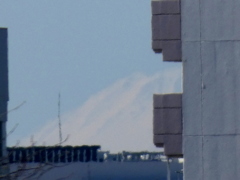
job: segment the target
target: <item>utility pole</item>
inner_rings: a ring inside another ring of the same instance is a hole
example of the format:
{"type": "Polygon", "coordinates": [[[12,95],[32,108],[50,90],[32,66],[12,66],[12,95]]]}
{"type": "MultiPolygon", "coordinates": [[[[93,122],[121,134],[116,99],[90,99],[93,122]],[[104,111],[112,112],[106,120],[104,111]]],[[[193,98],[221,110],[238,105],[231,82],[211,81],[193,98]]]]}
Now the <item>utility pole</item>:
{"type": "Polygon", "coordinates": [[[167,180],[171,180],[171,175],[170,166],[169,157],[167,157],[167,180]]]}

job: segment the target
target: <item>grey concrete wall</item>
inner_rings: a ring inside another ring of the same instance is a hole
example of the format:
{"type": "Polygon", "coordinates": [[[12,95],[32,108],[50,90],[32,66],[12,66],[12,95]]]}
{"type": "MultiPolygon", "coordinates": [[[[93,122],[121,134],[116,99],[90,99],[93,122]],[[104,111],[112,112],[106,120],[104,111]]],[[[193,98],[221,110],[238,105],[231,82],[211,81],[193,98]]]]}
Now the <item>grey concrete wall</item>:
{"type": "Polygon", "coordinates": [[[213,180],[240,179],[240,110],[240,43],[240,23],[239,19],[240,11],[240,0],[181,0],[182,38],[183,83],[183,137],[184,141],[183,146],[183,151],[185,160],[184,169],[184,176],[185,180],[213,180]]]}

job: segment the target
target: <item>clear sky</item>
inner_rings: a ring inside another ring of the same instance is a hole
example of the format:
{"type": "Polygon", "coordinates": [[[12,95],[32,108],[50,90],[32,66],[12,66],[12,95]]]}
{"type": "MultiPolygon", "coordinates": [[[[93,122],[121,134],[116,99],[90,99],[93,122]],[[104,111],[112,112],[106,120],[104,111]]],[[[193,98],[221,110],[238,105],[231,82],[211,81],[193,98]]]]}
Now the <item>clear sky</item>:
{"type": "MultiPolygon", "coordinates": [[[[6,1],[0,0],[0,26],[9,28],[9,77],[10,93],[9,110],[26,101],[26,103],[18,109],[9,114],[8,127],[8,133],[18,123],[17,129],[8,137],[8,145],[14,145],[18,140],[27,139],[33,136],[38,145],[46,141],[37,138],[36,133],[47,127],[51,123],[56,123],[53,127],[57,127],[58,93],[61,92],[61,109],[63,124],[71,121],[73,126],[63,126],[63,130],[70,131],[81,117],[86,110],[91,115],[85,117],[85,122],[96,121],[99,114],[92,116],[97,110],[102,113],[120,102],[126,103],[121,93],[129,91],[127,99],[138,98],[136,94],[143,96],[145,87],[154,82],[158,87],[153,86],[156,91],[147,93],[158,93],[163,90],[163,81],[170,91],[181,91],[181,67],[181,63],[164,63],[160,54],[155,54],[151,49],[151,11],[150,0],[67,0],[24,0],[18,1],[10,0],[6,1]],[[138,93],[134,93],[133,88],[145,79],[138,93]],[[102,99],[97,99],[105,92],[109,92],[102,99]],[[173,79],[168,81],[168,76],[174,74],[173,79]],[[94,100],[94,106],[89,102],[94,100]],[[111,97],[117,101],[112,101],[111,97]]],[[[104,119],[110,119],[129,118],[134,119],[135,115],[130,117],[126,116],[127,111],[121,111],[121,115],[108,116],[104,119]]],[[[108,127],[107,123],[103,123],[99,126],[104,130],[108,127]]],[[[93,129],[83,131],[82,136],[86,136],[93,129]]],[[[107,129],[103,136],[113,136],[107,129]]],[[[49,131],[44,134],[45,138],[52,139],[48,135],[49,131]]],[[[152,124],[151,116],[145,118],[152,124]]],[[[71,138],[80,136],[77,132],[71,138]]],[[[96,140],[91,143],[103,143],[96,140]]],[[[148,101],[151,107],[151,96],[148,101]]],[[[124,107],[131,107],[130,103],[124,107]]],[[[144,129],[144,125],[137,127],[144,129]]],[[[85,124],[79,123],[81,127],[85,124]]],[[[80,141],[77,143],[88,143],[80,141]]],[[[149,134],[153,135],[150,129],[149,134]]]]}

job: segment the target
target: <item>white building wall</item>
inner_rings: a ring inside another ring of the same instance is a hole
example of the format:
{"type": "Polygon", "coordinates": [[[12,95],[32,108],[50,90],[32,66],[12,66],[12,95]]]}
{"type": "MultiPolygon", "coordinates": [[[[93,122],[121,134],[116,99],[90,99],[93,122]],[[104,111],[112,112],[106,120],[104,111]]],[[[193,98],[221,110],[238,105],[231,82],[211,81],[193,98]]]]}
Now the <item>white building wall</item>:
{"type": "Polygon", "coordinates": [[[222,180],[231,179],[235,180],[240,179],[240,163],[239,159],[240,155],[240,19],[240,0],[181,0],[182,24],[182,40],[183,82],[183,152],[185,160],[184,169],[184,176],[185,180],[222,180]]]}

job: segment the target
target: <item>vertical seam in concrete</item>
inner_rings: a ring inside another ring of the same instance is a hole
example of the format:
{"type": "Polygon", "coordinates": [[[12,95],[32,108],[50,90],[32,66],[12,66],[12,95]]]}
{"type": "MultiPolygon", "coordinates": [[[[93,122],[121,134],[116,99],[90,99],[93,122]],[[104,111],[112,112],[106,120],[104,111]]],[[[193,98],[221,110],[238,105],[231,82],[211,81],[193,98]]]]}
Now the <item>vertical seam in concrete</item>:
{"type": "Polygon", "coordinates": [[[202,56],[202,44],[201,29],[201,0],[199,0],[199,8],[200,24],[200,45],[199,43],[200,47],[200,65],[201,81],[201,133],[203,137],[203,124],[202,119],[203,115],[202,111],[203,103],[203,85],[204,87],[203,80],[203,71],[202,56]]]}
{"type": "MultiPolygon", "coordinates": [[[[233,41],[231,42],[234,44],[233,47],[234,60],[234,64],[236,64],[235,60],[238,59],[236,53],[236,47],[237,43],[233,41]]],[[[234,131],[237,136],[238,132],[237,122],[236,118],[234,118],[234,131]]],[[[237,97],[236,88],[234,88],[234,93],[233,91],[234,96],[232,97],[237,97]]],[[[236,76],[233,76],[233,80],[234,82],[232,83],[237,84],[236,81],[236,76]]],[[[233,101],[234,108],[238,107],[236,103],[236,98],[234,102],[233,101]]],[[[237,117],[236,110],[234,110],[234,117],[235,117],[237,117]]]]}
{"type": "Polygon", "coordinates": [[[200,64],[201,68],[200,66],[201,74],[201,119],[200,117],[201,121],[201,130],[202,138],[201,136],[202,146],[202,150],[201,154],[202,158],[202,176],[203,180],[205,179],[204,176],[204,158],[203,156],[204,146],[203,129],[203,110],[202,112],[203,108],[202,109],[203,105],[203,88],[204,84],[203,79],[203,72],[202,55],[202,31],[201,33],[202,27],[202,19],[201,14],[202,16],[202,11],[201,11],[202,9],[201,4],[202,6],[201,0],[197,0],[199,1],[199,19],[200,27],[199,25],[200,31],[199,30],[200,36],[200,64]]]}

